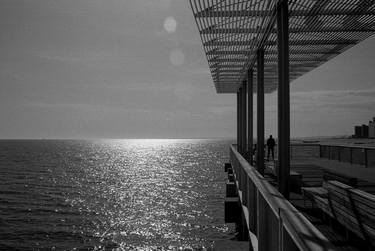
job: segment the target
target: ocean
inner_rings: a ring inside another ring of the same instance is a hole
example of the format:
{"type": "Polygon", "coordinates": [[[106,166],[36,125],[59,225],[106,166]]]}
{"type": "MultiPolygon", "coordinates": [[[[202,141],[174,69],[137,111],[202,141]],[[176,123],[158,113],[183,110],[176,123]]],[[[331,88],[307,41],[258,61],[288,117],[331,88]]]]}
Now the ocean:
{"type": "Polygon", "coordinates": [[[223,170],[224,163],[228,161],[229,144],[234,142],[228,140],[180,139],[131,139],[127,140],[0,140],[0,250],[211,250],[213,241],[234,238],[235,228],[224,223],[225,174],[223,170]]]}

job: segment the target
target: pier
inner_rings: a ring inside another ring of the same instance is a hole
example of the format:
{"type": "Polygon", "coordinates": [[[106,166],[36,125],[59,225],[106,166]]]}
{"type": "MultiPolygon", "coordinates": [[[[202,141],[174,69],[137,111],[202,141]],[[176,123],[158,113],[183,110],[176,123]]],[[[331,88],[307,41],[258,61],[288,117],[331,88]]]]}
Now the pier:
{"type": "MultiPolygon", "coordinates": [[[[225,216],[226,222],[236,223],[239,231],[238,236],[241,244],[247,240],[252,246],[247,249],[238,250],[373,250],[375,239],[374,231],[375,227],[375,166],[367,166],[342,162],[337,160],[327,159],[322,149],[327,149],[327,144],[292,144],[291,148],[294,156],[291,160],[290,183],[290,200],[285,199],[277,190],[278,184],[276,166],[277,161],[266,162],[266,167],[263,175],[256,171],[238,151],[235,145],[230,147],[230,162],[226,164],[225,169],[228,174],[228,180],[226,185],[225,216]]],[[[375,148],[362,148],[363,151],[371,151],[375,148]]],[[[358,161],[364,163],[365,161],[358,156],[358,161]]],[[[344,149],[350,146],[334,146],[344,149]]]]}
{"type": "MultiPolygon", "coordinates": [[[[225,221],[236,223],[238,228],[239,250],[374,250],[375,230],[375,197],[372,193],[372,178],[375,154],[373,147],[330,144],[308,144],[292,145],[290,137],[290,82],[330,60],[375,33],[375,1],[349,0],[338,1],[314,0],[291,1],[286,0],[264,1],[248,0],[218,1],[190,0],[191,5],[213,80],[217,93],[232,93],[237,95],[237,144],[230,147],[230,161],[225,168],[228,173],[227,191],[225,205],[225,221]],[[277,161],[267,162],[264,155],[264,95],[277,90],[278,104],[277,161]],[[257,128],[256,135],[257,144],[256,155],[253,159],[253,137],[254,111],[253,97],[256,93],[257,128]],[[304,157],[295,153],[305,147],[311,149],[304,157]]],[[[218,245],[216,250],[225,250],[218,245]]]]}

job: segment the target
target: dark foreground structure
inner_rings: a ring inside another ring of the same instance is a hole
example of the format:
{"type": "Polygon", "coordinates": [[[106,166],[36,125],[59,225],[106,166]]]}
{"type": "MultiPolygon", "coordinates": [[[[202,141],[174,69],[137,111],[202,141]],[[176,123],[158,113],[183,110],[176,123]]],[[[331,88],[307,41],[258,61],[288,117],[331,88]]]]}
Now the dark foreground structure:
{"type": "MultiPolygon", "coordinates": [[[[241,206],[240,234],[244,240],[250,239],[249,250],[337,250],[339,245],[333,245],[328,233],[323,233],[294,205],[291,190],[294,186],[293,182],[300,174],[291,169],[290,118],[290,82],[336,56],[375,33],[375,1],[369,0],[236,0],[189,0],[196,21],[217,93],[237,93],[237,145],[230,148],[231,159],[228,167],[232,193],[238,195],[241,206]],[[278,160],[268,168],[274,170],[275,182],[267,178],[267,166],[264,160],[264,93],[278,91],[278,160]],[[257,97],[257,141],[256,158],[253,160],[253,92],[257,97]]],[[[349,223],[342,225],[350,230],[356,228],[366,243],[359,248],[373,249],[375,237],[375,202],[371,194],[362,194],[353,187],[341,186],[342,182],[350,182],[351,177],[333,179],[331,174],[320,186],[318,190],[303,190],[301,184],[297,186],[298,194],[309,195],[325,214],[338,221],[349,219],[349,223]],[[342,210],[337,213],[337,204],[341,205],[342,210]],[[340,184],[330,183],[340,179],[340,184]],[[362,215],[367,215],[365,220],[361,220],[362,215]],[[354,207],[356,200],[360,206],[354,207]]],[[[233,207],[237,197],[233,197],[233,207]]]]}

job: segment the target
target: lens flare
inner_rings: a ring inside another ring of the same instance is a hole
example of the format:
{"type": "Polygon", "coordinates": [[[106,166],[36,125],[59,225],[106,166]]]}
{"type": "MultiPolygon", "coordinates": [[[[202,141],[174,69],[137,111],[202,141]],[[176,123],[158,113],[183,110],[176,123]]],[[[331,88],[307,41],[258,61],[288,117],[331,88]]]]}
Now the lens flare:
{"type": "Polygon", "coordinates": [[[174,17],[170,16],[171,17],[167,17],[164,21],[164,29],[169,33],[174,33],[176,31],[177,27],[177,22],[174,17]]]}

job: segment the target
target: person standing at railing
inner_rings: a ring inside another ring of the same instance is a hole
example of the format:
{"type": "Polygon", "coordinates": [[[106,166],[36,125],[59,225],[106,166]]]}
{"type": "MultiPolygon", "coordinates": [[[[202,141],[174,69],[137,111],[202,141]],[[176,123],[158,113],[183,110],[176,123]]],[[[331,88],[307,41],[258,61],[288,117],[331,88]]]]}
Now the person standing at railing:
{"type": "Polygon", "coordinates": [[[272,136],[271,134],[267,141],[268,154],[267,155],[267,160],[269,160],[270,152],[272,153],[272,158],[274,161],[274,153],[275,141],[272,136]]]}

